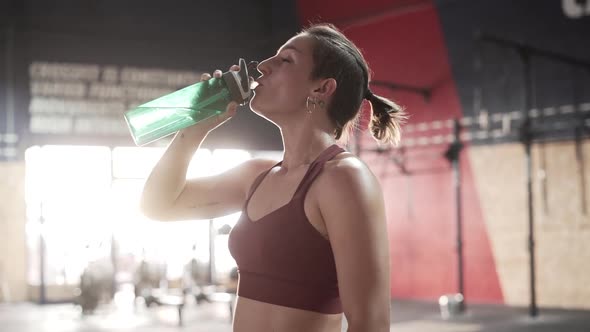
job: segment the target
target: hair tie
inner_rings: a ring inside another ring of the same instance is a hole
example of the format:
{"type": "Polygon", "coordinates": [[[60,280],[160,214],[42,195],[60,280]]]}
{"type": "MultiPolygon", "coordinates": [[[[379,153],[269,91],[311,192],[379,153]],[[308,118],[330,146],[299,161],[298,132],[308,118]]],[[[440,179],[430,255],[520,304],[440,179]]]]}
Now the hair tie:
{"type": "Polygon", "coordinates": [[[369,100],[371,100],[374,95],[370,89],[367,89],[364,96],[364,99],[369,100]]]}

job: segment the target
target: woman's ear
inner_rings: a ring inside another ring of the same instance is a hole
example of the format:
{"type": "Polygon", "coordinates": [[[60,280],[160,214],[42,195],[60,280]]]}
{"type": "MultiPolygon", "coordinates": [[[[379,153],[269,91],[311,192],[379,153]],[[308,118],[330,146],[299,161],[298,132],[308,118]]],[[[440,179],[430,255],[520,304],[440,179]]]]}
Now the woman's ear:
{"type": "Polygon", "coordinates": [[[331,78],[327,78],[325,79],[320,79],[314,87],[312,94],[313,97],[321,99],[325,101],[329,99],[334,94],[337,87],[337,83],[335,79],[331,78]]]}

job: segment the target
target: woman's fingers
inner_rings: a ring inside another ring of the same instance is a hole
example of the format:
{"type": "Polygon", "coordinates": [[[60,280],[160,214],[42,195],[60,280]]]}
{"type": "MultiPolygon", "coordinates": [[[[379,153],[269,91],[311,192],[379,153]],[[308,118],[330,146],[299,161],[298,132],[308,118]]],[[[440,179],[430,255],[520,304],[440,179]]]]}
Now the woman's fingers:
{"type": "Polygon", "coordinates": [[[233,102],[230,102],[226,108],[226,112],[223,113],[218,116],[218,125],[220,125],[227,121],[237,114],[237,109],[238,105],[237,103],[232,101],[233,102]]]}
{"type": "Polygon", "coordinates": [[[234,102],[230,102],[226,108],[227,111],[203,121],[200,125],[206,127],[209,131],[213,130],[230,119],[237,114],[237,108],[238,104],[234,102]]]}
{"type": "Polygon", "coordinates": [[[201,76],[201,81],[205,81],[210,79],[211,77],[212,76],[208,73],[203,73],[201,76]]]}
{"type": "MultiPolygon", "coordinates": [[[[222,71],[218,69],[213,72],[213,75],[212,75],[208,73],[203,73],[201,76],[201,81],[205,81],[208,80],[213,77],[217,78],[221,78],[223,73],[222,72],[222,71]]],[[[239,71],[240,69],[241,68],[237,65],[233,65],[230,67],[230,71],[239,71]]]]}
{"type": "Polygon", "coordinates": [[[227,112],[230,116],[231,117],[236,114],[238,105],[237,103],[232,101],[232,102],[229,103],[226,109],[226,114],[227,112]]]}

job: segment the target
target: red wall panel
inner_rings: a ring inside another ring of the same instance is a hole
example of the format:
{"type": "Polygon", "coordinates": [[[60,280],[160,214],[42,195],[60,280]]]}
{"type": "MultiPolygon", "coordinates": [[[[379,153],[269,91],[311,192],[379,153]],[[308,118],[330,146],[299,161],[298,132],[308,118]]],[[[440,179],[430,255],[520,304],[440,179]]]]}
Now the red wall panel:
{"type": "MultiPolygon", "coordinates": [[[[298,4],[301,22],[304,26],[309,21],[335,23],[360,47],[374,74],[372,79],[420,87],[430,88],[432,93],[430,101],[410,92],[388,90],[382,87],[371,87],[374,92],[392,98],[404,106],[410,115],[409,124],[451,119],[462,114],[436,10],[429,1],[366,1],[361,5],[355,1],[324,1],[300,0],[298,4]]],[[[366,153],[362,156],[381,180],[385,193],[391,245],[392,273],[392,296],[397,298],[436,299],[443,294],[457,291],[455,203],[450,166],[443,156],[446,145],[424,149],[410,148],[408,152],[408,167],[413,174],[409,176],[402,175],[393,162],[371,153],[366,153]]],[[[465,283],[465,294],[468,301],[500,303],[503,298],[479,200],[469,163],[464,152],[461,167],[463,180],[465,283]]],[[[426,132],[404,134],[408,138],[425,136],[426,132]]],[[[372,144],[370,139],[363,142],[364,148],[372,144]]]]}

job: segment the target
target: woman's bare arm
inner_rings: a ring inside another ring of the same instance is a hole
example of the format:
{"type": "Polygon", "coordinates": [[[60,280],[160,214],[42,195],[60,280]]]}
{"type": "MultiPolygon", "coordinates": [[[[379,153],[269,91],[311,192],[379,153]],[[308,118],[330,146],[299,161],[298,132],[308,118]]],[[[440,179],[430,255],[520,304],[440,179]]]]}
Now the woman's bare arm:
{"type": "Polygon", "coordinates": [[[151,219],[166,221],[196,219],[210,219],[240,211],[253,180],[259,174],[273,165],[275,161],[263,159],[255,159],[249,160],[219,175],[186,180],[186,175],[189,163],[199,144],[194,143],[194,139],[202,141],[205,135],[188,137],[180,132],[175,138],[153,170],[145,184],[141,199],[141,211],[151,219]]]}
{"type": "Polygon", "coordinates": [[[329,169],[318,179],[320,209],[326,226],[335,258],[340,295],[350,332],[370,331],[379,332],[389,331],[390,325],[390,269],[388,237],[383,197],[378,181],[368,168],[356,158],[347,158],[338,162],[337,166],[329,169]]]}
{"type": "MultiPolygon", "coordinates": [[[[189,164],[193,156],[209,132],[215,129],[234,116],[237,111],[237,105],[234,101],[227,106],[226,112],[200,122],[177,133],[165,152],[152,171],[145,183],[140,202],[142,212],[149,218],[164,221],[194,219],[208,219],[222,216],[239,211],[244,201],[251,183],[256,176],[273,165],[274,161],[256,159],[248,161],[220,175],[194,179],[187,181],[186,176],[189,164]]],[[[202,82],[210,79],[211,75],[204,73],[201,77],[202,82]]],[[[212,76],[220,78],[222,74],[220,70],[216,70],[212,76]]],[[[238,71],[239,67],[234,65],[229,70],[238,71]]]]}

